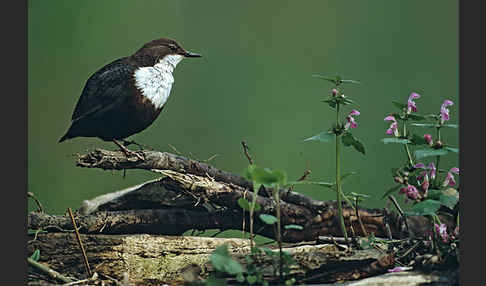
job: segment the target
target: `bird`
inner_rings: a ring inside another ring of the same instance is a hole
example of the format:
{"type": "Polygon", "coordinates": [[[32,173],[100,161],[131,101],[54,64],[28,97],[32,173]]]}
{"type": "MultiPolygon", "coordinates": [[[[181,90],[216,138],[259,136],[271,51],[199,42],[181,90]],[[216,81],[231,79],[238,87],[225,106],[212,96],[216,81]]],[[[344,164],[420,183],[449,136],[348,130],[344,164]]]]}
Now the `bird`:
{"type": "Polygon", "coordinates": [[[145,44],[130,56],[117,59],[99,69],[88,78],[72,114],[70,127],[65,134],[60,138],[59,142],[78,137],[96,137],[106,141],[113,141],[127,157],[134,155],[143,160],[139,154],[128,149],[118,141],[144,130],[154,122],[164,108],[170,95],[171,89],[174,82],[173,72],[179,62],[185,58],[196,58],[202,55],[186,50],[173,39],[167,38],[159,38],[145,44]]]}

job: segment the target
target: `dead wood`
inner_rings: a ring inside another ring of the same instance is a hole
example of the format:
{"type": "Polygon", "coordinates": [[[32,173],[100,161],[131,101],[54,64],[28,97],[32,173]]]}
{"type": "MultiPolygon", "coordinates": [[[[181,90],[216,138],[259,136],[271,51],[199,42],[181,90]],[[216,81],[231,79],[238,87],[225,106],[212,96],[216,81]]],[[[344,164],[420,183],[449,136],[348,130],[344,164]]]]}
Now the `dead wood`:
{"type": "MultiPolygon", "coordinates": [[[[199,270],[198,274],[202,279],[213,270],[209,262],[209,256],[220,245],[227,244],[230,252],[244,267],[247,263],[243,256],[249,254],[249,241],[242,239],[232,239],[179,236],[167,236],[140,234],[134,235],[97,235],[81,235],[87,251],[87,255],[94,272],[103,275],[107,275],[117,279],[122,279],[122,274],[126,273],[132,282],[153,282],[174,284],[181,281],[185,275],[184,271],[192,266],[199,270]]],[[[307,279],[311,282],[327,282],[340,281],[367,277],[384,272],[393,265],[393,257],[383,252],[373,249],[358,251],[341,251],[334,245],[322,244],[320,245],[302,245],[283,249],[289,252],[297,263],[291,267],[291,275],[299,281],[307,279]]],[[[49,233],[39,235],[37,239],[28,245],[28,252],[32,253],[36,248],[40,250],[41,255],[40,262],[61,273],[81,279],[86,279],[82,261],[82,256],[78,248],[75,235],[67,233],[49,233]]],[[[255,261],[267,279],[274,276],[273,263],[269,256],[263,255],[255,257],[255,261]]]]}
{"type": "MultiPolygon", "coordinates": [[[[232,230],[242,230],[243,214],[236,200],[244,196],[249,200],[252,200],[253,193],[235,185],[218,182],[210,178],[168,171],[162,171],[167,177],[150,181],[127,189],[101,196],[85,202],[76,217],[80,233],[91,234],[99,233],[110,234],[123,234],[142,233],[179,235],[190,229],[204,230],[209,229],[232,230]]],[[[301,206],[285,202],[281,204],[283,225],[294,224],[303,226],[303,230],[290,229],[283,232],[283,242],[315,241],[320,236],[340,236],[340,229],[337,218],[336,202],[324,202],[318,212],[301,206]]],[[[69,217],[32,212],[28,215],[28,228],[33,229],[45,229],[53,231],[61,229],[73,230],[69,217]]],[[[379,209],[359,209],[361,219],[367,231],[372,232],[379,237],[385,237],[386,229],[383,223],[384,217],[379,209]]],[[[343,211],[348,228],[353,227],[357,235],[362,235],[355,211],[344,204],[343,211]]],[[[261,210],[255,214],[264,213],[275,214],[275,204],[271,198],[258,196],[257,201],[261,206],[261,210]]],[[[255,222],[255,233],[274,239],[274,229],[258,219],[255,222]]],[[[397,214],[391,213],[387,216],[395,237],[400,237],[400,231],[397,214]]],[[[248,213],[244,213],[248,221],[248,213]]],[[[248,232],[248,223],[245,228],[248,232]]]]}

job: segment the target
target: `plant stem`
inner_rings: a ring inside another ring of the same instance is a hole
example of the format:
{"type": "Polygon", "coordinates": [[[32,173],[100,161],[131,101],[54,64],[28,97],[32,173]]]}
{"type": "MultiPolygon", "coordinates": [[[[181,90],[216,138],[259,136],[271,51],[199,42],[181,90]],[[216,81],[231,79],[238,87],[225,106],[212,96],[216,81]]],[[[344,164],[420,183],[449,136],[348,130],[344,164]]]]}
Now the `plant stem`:
{"type": "MultiPolygon", "coordinates": [[[[435,186],[439,185],[438,184],[438,176],[439,170],[440,156],[436,156],[436,167],[437,173],[433,183],[434,183],[435,186]]],[[[437,130],[437,135],[438,141],[441,141],[440,127],[438,127],[437,130]]]]}
{"type": "Polygon", "coordinates": [[[279,273],[280,281],[283,281],[283,258],[282,249],[281,228],[281,220],[280,205],[280,201],[279,194],[280,186],[277,186],[274,192],[274,198],[276,202],[277,208],[276,206],[277,226],[277,240],[279,248],[279,273]]]}
{"type": "MultiPolygon", "coordinates": [[[[412,167],[414,166],[411,154],[407,143],[405,144],[404,144],[407,155],[409,162],[410,166],[412,167]]],[[[404,120],[403,129],[403,136],[406,137],[407,135],[406,123],[404,120]]]]}
{"type": "MultiPolygon", "coordinates": [[[[339,221],[343,235],[346,241],[347,241],[348,238],[342,210],[341,186],[340,163],[340,144],[341,142],[340,137],[341,135],[336,134],[335,142],[336,148],[336,187],[337,199],[338,211],[339,221]]],[[[336,116],[336,126],[339,126],[339,102],[337,105],[336,111],[337,109],[336,116]]]]}

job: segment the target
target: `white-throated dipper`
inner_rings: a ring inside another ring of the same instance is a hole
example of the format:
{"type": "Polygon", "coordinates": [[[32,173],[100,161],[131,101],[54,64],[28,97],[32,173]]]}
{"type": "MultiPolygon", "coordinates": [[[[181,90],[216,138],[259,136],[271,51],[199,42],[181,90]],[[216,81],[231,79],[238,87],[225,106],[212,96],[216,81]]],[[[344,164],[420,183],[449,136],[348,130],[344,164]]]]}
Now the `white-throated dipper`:
{"type": "Polygon", "coordinates": [[[73,112],[71,126],[59,142],[76,137],[97,137],[105,141],[114,141],[127,156],[133,154],[142,159],[140,155],[129,150],[118,141],[146,129],[155,120],[162,110],[169,97],[174,78],[172,72],[180,61],[186,57],[201,57],[201,55],[187,51],[174,40],[166,38],[152,40],[130,56],[118,59],[103,67],[93,74],[87,81],[80,97],[73,112]]]}

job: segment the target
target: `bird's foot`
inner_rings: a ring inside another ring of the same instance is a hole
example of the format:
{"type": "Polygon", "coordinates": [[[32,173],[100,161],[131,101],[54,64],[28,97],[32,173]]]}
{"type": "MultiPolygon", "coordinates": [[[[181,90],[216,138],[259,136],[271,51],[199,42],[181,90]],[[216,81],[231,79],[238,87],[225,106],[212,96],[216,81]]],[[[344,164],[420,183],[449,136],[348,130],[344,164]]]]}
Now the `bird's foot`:
{"type": "Polygon", "coordinates": [[[140,154],[134,151],[132,151],[125,147],[124,145],[113,139],[113,141],[120,149],[126,156],[127,158],[133,155],[134,156],[135,156],[141,160],[145,160],[145,158],[140,154]]]}
{"type": "Polygon", "coordinates": [[[122,140],[123,145],[126,147],[133,144],[134,145],[136,145],[139,149],[140,150],[146,149],[155,150],[153,147],[146,145],[138,143],[132,140],[122,140]]]}

